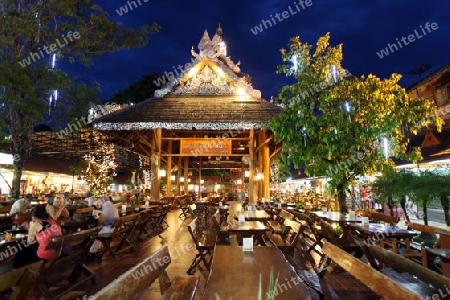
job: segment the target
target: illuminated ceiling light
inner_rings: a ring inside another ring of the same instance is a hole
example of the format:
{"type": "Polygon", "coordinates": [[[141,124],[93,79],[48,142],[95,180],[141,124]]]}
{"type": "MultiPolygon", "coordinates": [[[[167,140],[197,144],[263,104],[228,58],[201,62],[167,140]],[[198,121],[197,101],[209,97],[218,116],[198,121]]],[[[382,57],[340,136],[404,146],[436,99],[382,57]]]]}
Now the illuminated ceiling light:
{"type": "Polygon", "coordinates": [[[256,180],[261,180],[263,177],[264,176],[260,173],[259,172],[256,176],[256,180]]]}
{"type": "Polygon", "coordinates": [[[204,180],[202,178],[200,181],[200,184],[204,184],[204,180]]]}
{"type": "Polygon", "coordinates": [[[160,177],[165,177],[166,175],[166,170],[162,169],[161,170],[160,169],[158,173],[160,177]]]}
{"type": "Polygon", "coordinates": [[[176,177],[175,175],[171,175],[170,177],[171,181],[175,181],[176,177]]]}
{"type": "Polygon", "coordinates": [[[239,179],[235,182],[240,185],[241,183],[242,185],[242,180],[239,179]]]}
{"type": "Polygon", "coordinates": [[[184,177],[180,177],[180,182],[184,182],[184,177]]]}
{"type": "Polygon", "coordinates": [[[189,179],[188,177],[188,183],[192,182],[191,181],[190,177],[189,179]]]}
{"type": "Polygon", "coordinates": [[[244,173],[245,178],[246,177],[249,177],[250,173],[247,169],[244,173]]]}

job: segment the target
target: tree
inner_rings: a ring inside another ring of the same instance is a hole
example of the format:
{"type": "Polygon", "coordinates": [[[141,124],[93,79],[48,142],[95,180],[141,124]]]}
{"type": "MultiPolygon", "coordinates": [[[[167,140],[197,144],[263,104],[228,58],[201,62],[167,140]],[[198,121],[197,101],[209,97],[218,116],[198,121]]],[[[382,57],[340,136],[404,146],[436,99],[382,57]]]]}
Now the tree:
{"type": "Polygon", "coordinates": [[[31,152],[33,128],[37,122],[55,121],[55,119],[68,121],[86,111],[86,103],[97,100],[96,84],[87,84],[67,74],[61,70],[53,68],[53,61],[66,59],[72,62],[78,61],[85,65],[90,65],[93,58],[122,49],[147,45],[149,38],[149,34],[160,29],[157,25],[144,25],[138,29],[126,28],[109,20],[106,12],[99,6],[88,0],[61,0],[33,1],[3,0],[0,4],[1,19],[0,40],[0,97],[3,104],[0,113],[6,124],[3,128],[9,134],[12,154],[20,159],[14,160],[13,197],[19,197],[20,180],[24,162],[31,152]],[[57,100],[63,103],[52,109],[52,120],[47,115],[49,108],[49,101],[54,104],[57,100]]]}
{"type": "Polygon", "coordinates": [[[415,173],[405,169],[397,171],[390,165],[385,168],[380,176],[377,176],[377,178],[373,184],[376,190],[380,200],[383,205],[386,200],[392,215],[393,213],[394,199],[400,199],[400,204],[405,214],[406,220],[410,221],[407,209],[406,208],[406,196],[412,197],[412,191],[413,183],[417,177],[415,173]]]}
{"type": "Polygon", "coordinates": [[[110,102],[120,104],[137,103],[145,100],[154,96],[154,92],[159,88],[155,83],[155,82],[159,77],[158,73],[149,73],[151,74],[146,74],[140,77],[137,82],[133,83],[127,88],[116,93],[111,97],[110,102]]]}
{"type": "Polygon", "coordinates": [[[284,107],[283,111],[269,123],[275,137],[282,140],[282,153],[279,161],[280,165],[286,167],[292,162],[297,167],[303,165],[309,176],[326,176],[330,178],[330,183],[338,192],[340,211],[347,211],[345,194],[350,182],[359,175],[370,174],[381,170],[393,161],[385,158],[384,143],[389,145],[388,155],[414,161],[421,157],[419,148],[408,148],[409,139],[407,133],[415,134],[422,127],[435,123],[439,131],[443,121],[435,116],[435,107],[432,101],[421,99],[411,99],[403,88],[398,85],[400,75],[392,74],[389,78],[382,80],[371,74],[367,76],[356,77],[347,73],[342,67],[342,45],[330,46],[329,41],[331,35],[327,34],[319,38],[314,51],[311,45],[301,42],[299,37],[292,38],[289,45],[289,50],[281,49],[282,58],[285,64],[278,66],[277,73],[283,73],[293,78],[295,83],[282,87],[275,102],[284,107]]]}

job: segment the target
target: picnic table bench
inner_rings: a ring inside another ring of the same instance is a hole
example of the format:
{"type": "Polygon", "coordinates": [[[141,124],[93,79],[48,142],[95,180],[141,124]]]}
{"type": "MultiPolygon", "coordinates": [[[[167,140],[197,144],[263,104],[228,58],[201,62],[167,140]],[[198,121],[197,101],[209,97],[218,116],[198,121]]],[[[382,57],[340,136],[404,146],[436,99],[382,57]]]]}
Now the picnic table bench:
{"type": "Polygon", "coordinates": [[[197,216],[188,226],[188,230],[196,246],[197,253],[192,263],[187,272],[190,276],[198,265],[203,262],[205,267],[209,270],[211,265],[212,257],[212,252],[215,246],[217,238],[217,233],[213,230],[206,230],[197,226],[197,222],[201,220],[197,216]],[[205,259],[208,254],[210,256],[209,260],[205,259]]]}
{"type": "Polygon", "coordinates": [[[166,243],[160,249],[144,260],[121,275],[116,279],[94,295],[94,299],[99,300],[133,299],[137,299],[157,278],[159,282],[162,299],[179,300],[193,300],[196,293],[196,289],[200,278],[196,276],[178,276],[171,280],[168,275],[166,270],[171,262],[170,253],[166,243]]]}
{"type": "Polygon", "coordinates": [[[275,220],[269,220],[268,223],[272,233],[274,233],[284,235],[289,231],[289,227],[284,224],[285,220],[292,220],[294,219],[294,215],[283,209],[280,212],[276,217],[275,220]]]}
{"type": "Polygon", "coordinates": [[[80,231],[57,238],[53,238],[46,248],[55,251],[49,260],[45,262],[39,270],[39,276],[36,284],[39,288],[40,292],[48,299],[58,299],[67,293],[73,290],[88,281],[95,283],[98,281],[95,274],[85,263],[87,259],[90,247],[94,242],[101,227],[97,227],[91,229],[80,231]],[[72,265],[71,273],[66,277],[58,276],[56,279],[51,276],[55,269],[59,269],[72,265]],[[69,281],[69,285],[55,291],[51,289],[55,284],[65,280],[69,281]],[[84,274],[84,278],[80,280],[81,274],[84,274]]]}
{"type": "Polygon", "coordinates": [[[293,253],[297,244],[299,240],[301,228],[301,223],[289,219],[284,221],[284,225],[287,230],[281,234],[270,234],[269,237],[270,241],[280,250],[284,252],[289,252],[293,253]]]}
{"type": "MultiPolygon", "coordinates": [[[[341,267],[351,275],[360,281],[383,299],[410,299],[417,300],[422,299],[421,297],[395,281],[350,254],[329,242],[323,242],[322,250],[326,255],[328,260],[333,262],[341,267]]],[[[325,275],[328,272],[332,272],[328,266],[325,270],[321,270],[321,276],[325,275]]]]}

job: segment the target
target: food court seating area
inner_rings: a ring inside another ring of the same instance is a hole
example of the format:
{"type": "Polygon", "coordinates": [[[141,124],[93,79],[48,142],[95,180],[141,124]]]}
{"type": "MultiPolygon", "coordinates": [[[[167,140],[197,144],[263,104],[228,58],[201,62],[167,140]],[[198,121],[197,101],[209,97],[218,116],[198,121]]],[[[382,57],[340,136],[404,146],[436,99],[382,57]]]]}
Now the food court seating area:
{"type": "MultiPolygon", "coordinates": [[[[361,216],[319,211],[301,210],[290,207],[278,208],[278,204],[257,205],[261,210],[250,211],[239,202],[219,203],[187,200],[183,205],[196,205],[184,215],[179,201],[171,210],[157,206],[154,210],[130,211],[133,216],[131,231],[125,226],[115,225],[124,229],[121,235],[109,240],[110,248],[105,244],[105,252],[101,259],[83,259],[78,265],[81,270],[79,284],[70,288],[70,282],[49,288],[52,295],[60,295],[58,291],[65,287],[68,292],[61,294],[60,299],[73,299],[94,296],[116,295],[118,282],[125,283],[133,294],[140,293],[143,299],[167,299],[171,294],[170,290],[177,291],[182,287],[182,299],[213,299],[216,291],[220,297],[221,286],[235,282],[258,282],[259,274],[245,274],[246,268],[232,267],[240,260],[251,260],[258,264],[273,265],[276,274],[277,270],[298,278],[300,283],[293,288],[305,295],[309,294],[311,299],[389,299],[399,294],[414,299],[431,297],[445,286],[450,286],[450,278],[446,274],[447,264],[444,259],[441,269],[425,268],[420,259],[408,258],[402,253],[408,248],[405,242],[409,238],[410,245],[417,245],[414,239],[420,232],[434,229],[408,224],[411,230],[393,227],[388,218],[376,215],[368,215],[368,224],[361,216]],[[253,237],[253,255],[242,255],[243,238],[253,237]],[[170,261],[157,268],[148,264],[157,257],[170,261]],[[383,240],[394,241],[398,251],[393,251],[391,247],[381,248],[383,240]],[[146,270],[150,277],[135,286],[136,278],[146,270]],[[158,211],[164,214],[167,224],[151,215],[158,211]],[[172,287],[164,280],[160,288],[161,279],[173,278],[172,287]],[[170,255],[161,255],[161,251],[169,251],[170,255]],[[274,226],[279,226],[285,230],[275,230],[274,226]],[[229,262],[225,257],[234,257],[229,262]],[[176,279],[179,275],[185,279],[176,279]]],[[[19,288],[25,282],[36,281],[39,287],[43,279],[34,272],[17,270],[6,275],[16,279],[7,280],[19,288]]],[[[449,249],[446,230],[434,230],[439,240],[436,248],[427,246],[427,262],[443,254],[435,251],[449,249]]],[[[75,268],[59,269],[55,274],[43,273],[49,280],[54,276],[69,278],[75,268]]],[[[6,290],[6,295],[11,295],[13,290],[6,290]]]]}

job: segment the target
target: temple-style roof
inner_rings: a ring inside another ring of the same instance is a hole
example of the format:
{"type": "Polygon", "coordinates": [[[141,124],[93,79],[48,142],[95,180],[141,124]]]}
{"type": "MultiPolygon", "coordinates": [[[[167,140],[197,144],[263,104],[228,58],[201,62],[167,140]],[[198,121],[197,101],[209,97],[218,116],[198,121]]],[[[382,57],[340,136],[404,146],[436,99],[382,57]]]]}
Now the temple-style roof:
{"type": "Polygon", "coordinates": [[[252,88],[250,76],[241,72],[239,63],[235,64],[226,54],[226,46],[221,37],[223,31],[219,28],[211,40],[206,30],[198,45],[199,53],[191,50],[193,57],[192,63],[185,64],[185,68],[177,77],[173,76],[165,86],[155,92],[155,97],[100,118],[92,122],[95,130],[140,130],[160,128],[172,130],[220,130],[237,129],[241,130],[256,129],[269,129],[268,121],[280,113],[281,108],[276,106],[261,98],[261,92],[252,88]]]}

